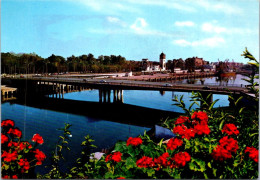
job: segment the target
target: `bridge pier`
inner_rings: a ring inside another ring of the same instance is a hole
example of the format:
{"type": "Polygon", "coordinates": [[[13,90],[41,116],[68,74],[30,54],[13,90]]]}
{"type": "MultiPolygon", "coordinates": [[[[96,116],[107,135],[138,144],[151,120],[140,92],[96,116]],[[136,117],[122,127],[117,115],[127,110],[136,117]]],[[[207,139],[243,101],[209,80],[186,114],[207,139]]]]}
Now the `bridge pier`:
{"type": "Polygon", "coordinates": [[[118,89],[114,89],[113,92],[113,103],[123,103],[123,90],[118,89]]]}
{"type": "Polygon", "coordinates": [[[103,89],[99,89],[99,102],[102,103],[111,103],[111,97],[110,99],[111,91],[112,90],[101,88],[103,89]]]}

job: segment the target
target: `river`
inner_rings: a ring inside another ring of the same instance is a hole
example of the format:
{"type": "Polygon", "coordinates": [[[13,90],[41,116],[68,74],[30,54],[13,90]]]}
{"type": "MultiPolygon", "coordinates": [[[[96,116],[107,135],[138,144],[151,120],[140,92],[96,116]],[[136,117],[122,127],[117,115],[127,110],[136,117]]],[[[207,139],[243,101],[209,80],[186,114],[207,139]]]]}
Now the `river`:
{"type": "MultiPolygon", "coordinates": [[[[56,129],[64,127],[64,123],[68,123],[72,124],[71,130],[72,134],[71,140],[69,143],[71,150],[69,153],[65,151],[65,158],[71,159],[67,163],[63,163],[64,166],[70,166],[79,155],[81,150],[80,144],[84,140],[84,136],[88,134],[96,141],[93,143],[99,147],[95,151],[101,151],[101,149],[112,147],[118,140],[126,140],[130,136],[135,137],[142,134],[146,131],[150,130],[150,127],[110,121],[108,119],[62,112],[28,106],[10,102],[3,102],[1,108],[1,116],[2,120],[7,119],[11,119],[15,121],[17,127],[21,129],[23,133],[23,140],[30,140],[34,133],[39,133],[44,139],[44,144],[39,147],[48,156],[50,156],[58,139],[58,137],[62,133],[56,129]]],[[[166,111],[170,111],[182,113],[182,109],[174,105],[172,98],[176,96],[179,98],[183,94],[183,100],[188,107],[191,104],[190,99],[191,93],[183,92],[168,92],[133,90],[124,90],[124,104],[127,104],[166,111]]],[[[64,99],[85,101],[90,102],[98,102],[99,98],[98,94],[98,90],[86,90],[88,91],[74,92],[64,94],[64,99]]],[[[217,95],[213,95],[213,100],[220,99],[215,105],[215,107],[219,107],[228,106],[228,95],[217,95]]],[[[226,83],[241,84],[246,84],[241,75],[237,75],[237,77],[226,83]]],[[[219,83],[215,77],[210,78],[204,78],[204,83],[219,83]]],[[[42,166],[36,168],[41,172],[45,172],[43,167],[49,162],[47,161],[42,166]]],[[[119,118],[125,119],[126,114],[119,114],[119,118]]],[[[102,112],[97,108],[95,114],[102,114],[102,112]]],[[[193,83],[201,83],[200,78],[193,83]]],[[[183,83],[188,81],[183,79],[183,83]]],[[[88,111],[87,107],[84,111],[88,111]]]]}

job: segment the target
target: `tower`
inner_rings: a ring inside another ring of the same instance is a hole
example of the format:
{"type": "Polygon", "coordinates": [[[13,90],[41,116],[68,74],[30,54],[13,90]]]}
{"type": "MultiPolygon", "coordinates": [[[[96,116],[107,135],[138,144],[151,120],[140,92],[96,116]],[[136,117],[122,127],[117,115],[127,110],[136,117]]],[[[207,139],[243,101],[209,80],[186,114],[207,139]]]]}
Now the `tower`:
{"type": "Polygon", "coordinates": [[[160,55],[160,66],[161,70],[166,70],[166,55],[162,52],[160,55]]]}

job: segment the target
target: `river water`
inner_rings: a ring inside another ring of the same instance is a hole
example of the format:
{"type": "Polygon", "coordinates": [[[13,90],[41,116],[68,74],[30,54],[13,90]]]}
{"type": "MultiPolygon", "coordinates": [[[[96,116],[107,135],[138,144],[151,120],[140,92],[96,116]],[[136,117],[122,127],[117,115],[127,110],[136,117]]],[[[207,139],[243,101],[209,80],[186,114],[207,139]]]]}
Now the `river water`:
{"type": "MultiPolygon", "coordinates": [[[[71,140],[69,144],[71,150],[69,153],[65,152],[65,157],[70,159],[67,163],[63,163],[64,166],[70,166],[73,162],[79,155],[81,150],[80,144],[84,140],[84,136],[88,134],[96,141],[93,143],[99,147],[95,151],[101,151],[101,149],[111,147],[119,140],[126,140],[130,136],[135,137],[149,130],[151,128],[141,126],[109,121],[110,120],[61,112],[31,107],[10,102],[3,102],[1,108],[1,116],[2,120],[7,119],[11,119],[15,121],[17,127],[21,129],[23,133],[23,140],[30,140],[34,133],[39,133],[44,139],[44,144],[39,147],[48,156],[50,156],[58,139],[58,137],[62,133],[56,129],[64,127],[64,123],[68,123],[72,124],[71,130],[72,134],[71,140]]],[[[179,97],[183,95],[183,100],[188,107],[191,103],[190,100],[191,93],[183,92],[164,92],[154,91],[132,90],[125,90],[123,96],[125,105],[127,104],[168,111],[179,112],[183,112],[182,109],[174,105],[172,98],[175,96],[179,97]]],[[[78,100],[83,101],[98,102],[99,98],[98,94],[98,90],[87,91],[75,92],[64,94],[64,99],[78,100]]],[[[213,100],[220,99],[215,105],[215,107],[226,106],[229,104],[227,95],[213,95],[213,100]]],[[[237,75],[237,77],[226,83],[241,84],[246,84],[241,75],[237,75]]],[[[204,78],[204,83],[222,83],[217,81],[215,77],[210,78],[204,78]]],[[[47,161],[42,166],[37,168],[40,172],[44,172],[44,165],[49,162],[47,161]]],[[[201,83],[200,79],[199,79],[193,83],[201,83]]],[[[183,79],[183,83],[188,81],[183,79]]],[[[122,114],[122,118],[124,118],[125,114],[122,114]]],[[[97,109],[97,113],[101,113],[97,109]]]]}

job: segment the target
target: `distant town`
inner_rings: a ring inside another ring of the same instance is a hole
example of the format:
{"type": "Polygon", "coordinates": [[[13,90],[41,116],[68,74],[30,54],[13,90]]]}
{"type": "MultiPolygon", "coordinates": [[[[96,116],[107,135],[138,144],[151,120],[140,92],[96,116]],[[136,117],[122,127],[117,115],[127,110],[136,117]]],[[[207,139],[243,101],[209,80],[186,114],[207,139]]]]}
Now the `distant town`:
{"type": "Polygon", "coordinates": [[[162,52],[162,53],[158,55],[158,61],[151,61],[147,58],[138,61],[134,60],[127,60],[123,57],[114,55],[108,56],[101,55],[96,58],[92,54],[77,56],[71,56],[66,58],[52,54],[49,58],[43,58],[34,53],[30,54],[1,53],[1,70],[2,74],[40,74],[44,75],[59,74],[78,73],[126,73],[126,76],[131,76],[133,72],[144,74],[165,73],[181,73],[204,72],[218,72],[220,71],[251,73],[252,70],[250,65],[236,62],[233,60],[219,60],[216,62],[209,62],[200,57],[193,57],[185,59],[180,58],[178,59],[166,60],[166,54],[162,52]]]}

